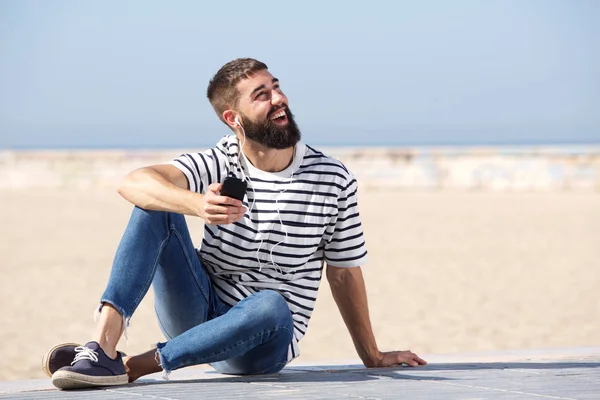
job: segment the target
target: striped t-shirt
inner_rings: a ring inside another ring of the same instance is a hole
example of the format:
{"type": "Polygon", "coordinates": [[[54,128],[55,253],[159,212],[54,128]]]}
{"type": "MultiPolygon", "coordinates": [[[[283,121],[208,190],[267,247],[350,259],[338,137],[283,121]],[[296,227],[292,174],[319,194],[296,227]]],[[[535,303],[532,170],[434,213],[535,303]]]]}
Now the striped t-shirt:
{"type": "Polygon", "coordinates": [[[243,203],[248,209],[244,217],[235,223],[224,225],[205,225],[202,244],[197,250],[210,276],[214,287],[221,300],[231,306],[253,293],[265,289],[277,291],[285,298],[291,311],[294,324],[294,336],[288,352],[288,362],[299,355],[298,341],[305,335],[316,298],[322,274],[324,262],[337,267],[352,267],[364,264],[367,254],[357,204],[357,181],[342,163],[302,143],[296,144],[292,164],[281,172],[271,173],[256,169],[239,151],[238,139],[233,135],[224,137],[215,147],[201,153],[184,154],[170,162],[186,175],[191,192],[205,193],[210,184],[223,182],[228,175],[247,181],[248,187],[243,203]]]}

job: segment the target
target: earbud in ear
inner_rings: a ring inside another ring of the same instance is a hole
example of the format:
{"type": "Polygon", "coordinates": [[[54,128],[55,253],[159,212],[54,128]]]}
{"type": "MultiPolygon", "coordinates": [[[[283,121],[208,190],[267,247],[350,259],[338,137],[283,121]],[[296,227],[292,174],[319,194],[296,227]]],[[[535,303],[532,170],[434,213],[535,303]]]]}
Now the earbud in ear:
{"type": "Polygon", "coordinates": [[[234,119],[235,123],[239,126],[241,127],[241,123],[240,123],[237,115],[234,119]]]}

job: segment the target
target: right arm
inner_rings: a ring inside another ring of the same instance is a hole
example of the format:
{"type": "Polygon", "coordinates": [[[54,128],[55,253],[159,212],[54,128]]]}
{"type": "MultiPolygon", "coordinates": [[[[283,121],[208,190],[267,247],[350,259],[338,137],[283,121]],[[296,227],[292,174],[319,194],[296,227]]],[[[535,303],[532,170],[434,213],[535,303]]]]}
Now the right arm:
{"type": "Polygon", "coordinates": [[[143,209],[159,211],[165,211],[200,217],[210,224],[225,224],[234,222],[243,217],[245,210],[240,201],[219,195],[221,183],[211,184],[205,194],[196,193],[189,190],[187,178],[179,169],[171,165],[165,164],[163,165],[155,165],[138,169],[126,175],[118,189],[118,193],[124,198],[133,204],[143,209]]]}

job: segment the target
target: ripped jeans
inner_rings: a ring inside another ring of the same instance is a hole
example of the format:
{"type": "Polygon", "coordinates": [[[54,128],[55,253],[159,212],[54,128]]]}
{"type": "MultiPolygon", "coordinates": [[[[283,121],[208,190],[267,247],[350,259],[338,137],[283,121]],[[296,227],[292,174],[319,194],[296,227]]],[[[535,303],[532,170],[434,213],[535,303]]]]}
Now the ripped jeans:
{"type": "Polygon", "coordinates": [[[178,214],[145,210],[135,207],[116,254],[107,287],[101,299],[101,304],[110,303],[123,317],[127,323],[152,284],[155,294],[155,309],[160,327],[168,341],[157,344],[160,365],[166,373],[186,366],[209,363],[221,374],[266,374],[279,372],[287,363],[288,350],[293,334],[293,323],[290,311],[284,298],[275,291],[265,290],[253,294],[231,307],[221,301],[215,292],[212,283],[193,246],[184,216],[178,214]]]}

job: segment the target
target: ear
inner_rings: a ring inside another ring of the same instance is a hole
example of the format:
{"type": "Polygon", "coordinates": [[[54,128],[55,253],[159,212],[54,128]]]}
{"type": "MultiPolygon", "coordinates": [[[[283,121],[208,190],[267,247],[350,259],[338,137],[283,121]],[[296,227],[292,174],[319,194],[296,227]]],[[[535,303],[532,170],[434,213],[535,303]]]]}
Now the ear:
{"type": "MultiPolygon", "coordinates": [[[[229,109],[225,111],[224,111],[222,115],[223,119],[228,126],[232,129],[235,130],[239,128],[238,124],[235,121],[237,114],[234,110],[229,109]]],[[[242,118],[238,116],[238,121],[242,118]]]]}

